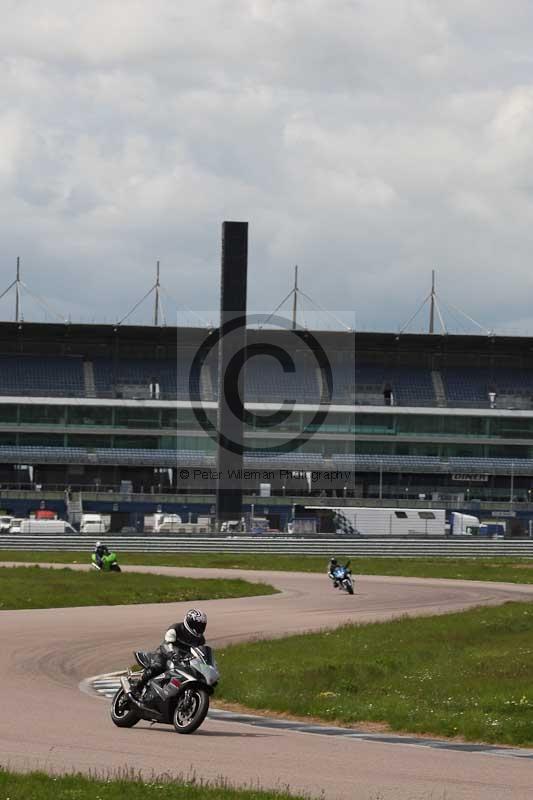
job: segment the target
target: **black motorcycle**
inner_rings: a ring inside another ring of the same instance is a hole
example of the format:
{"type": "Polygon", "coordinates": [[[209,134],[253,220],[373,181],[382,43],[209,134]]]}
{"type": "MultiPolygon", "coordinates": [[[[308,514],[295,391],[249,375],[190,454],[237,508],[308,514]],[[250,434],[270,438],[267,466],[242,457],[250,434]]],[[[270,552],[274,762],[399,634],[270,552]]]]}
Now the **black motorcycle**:
{"type": "MultiPolygon", "coordinates": [[[[142,673],[130,671],[120,679],[121,686],[112,700],[111,719],[119,727],[132,727],[142,719],[149,721],[173,725],[177,733],[186,734],[194,732],[203,722],[208,712],[210,696],[217,684],[220,676],[212,648],[205,646],[191,648],[190,656],[179,661],[168,659],[167,664],[167,671],[150,680],[139,699],[131,693],[142,673]]],[[[150,653],[138,651],[133,654],[138,664],[146,670],[151,664],[150,653]]]]}

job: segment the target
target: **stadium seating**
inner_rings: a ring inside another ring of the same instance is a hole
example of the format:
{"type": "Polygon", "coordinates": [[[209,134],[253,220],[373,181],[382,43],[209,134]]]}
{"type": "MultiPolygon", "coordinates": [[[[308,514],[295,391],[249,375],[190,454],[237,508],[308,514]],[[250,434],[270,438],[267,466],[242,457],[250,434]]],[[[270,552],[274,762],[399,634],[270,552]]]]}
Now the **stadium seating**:
{"type": "Polygon", "coordinates": [[[479,404],[488,404],[488,388],[490,381],[489,371],[477,369],[455,368],[457,369],[445,369],[441,370],[441,374],[448,402],[453,405],[470,405],[475,406],[479,404]]]}
{"type": "Polygon", "coordinates": [[[450,368],[442,369],[441,373],[449,405],[461,405],[486,407],[489,403],[489,392],[493,390],[496,394],[496,404],[498,404],[498,396],[505,395],[524,395],[533,399],[533,370],[529,369],[497,368],[493,369],[475,367],[471,368],[450,368]]]}
{"type": "Polygon", "coordinates": [[[286,399],[306,403],[317,403],[320,398],[320,393],[315,364],[309,365],[302,357],[297,354],[293,356],[295,372],[285,372],[279,362],[270,356],[258,356],[248,359],[245,370],[245,377],[246,397],[249,402],[263,402],[267,399],[271,402],[282,402],[286,399]]]}
{"type": "MultiPolygon", "coordinates": [[[[137,448],[98,448],[94,450],[76,447],[16,446],[0,446],[0,463],[12,463],[95,464],[105,466],[117,465],[130,466],[171,467],[179,466],[194,467],[215,467],[215,454],[194,450],[156,450],[137,448]]],[[[244,461],[247,467],[258,466],[262,468],[278,467],[296,470],[324,469],[324,459],[320,453],[295,453],[267,454],[250,453],[245,455],[244,461]]]]}
{"type": "MultiPolygon", "coordinates": [[[[159,399],[190,399],[189,382],[192,352],[184,352],[176,359],[125,358],[117,361],[111,358],[96,358],[84,365],[95,378],[93,387],[85,370],[82,356],[44,357],[20,355],[0,355],[0,394],[6,396],[80,397],[91,396],[106,398],[120,397],[146,399],[150,397],[150,385],[155,378],[160,387],[159,399]]],[[[437,406],[431,371],[422,367],[391,367],[355,362],[355,370],[349,361],[332,360],[334,404],[385,405],[384,390],[388,384],[393,392],[393,406],[437,406]]],[[[532,408],[533,404],[533,369],[460,367],[440,369],[445,397],[441,405],[488,408],[490,390],[496,393],[496,407],[532,408]]],[[[294,373],[286,372],[272,357],[260,356],[250,358],[245,371],[246,398],[248,402],[280,403],[287,399],[302,403],[315,404],[320,401],[320,375],[316,364],[297,352],[293,356],[296,368],[294,373]]],[[[202,376],[193,379],[193,391],[200,393],[203,400],[217,400],[218,371],[215,358],[205,365],[202,376]]]]}
{"type": "Polygon", "coordinates": [[[81,357],[43,357],[20,355],[0,355],[0,393],[5,396],[49,396],[82,397],[85,392],[84,384],[83,361],[81,357]]]}
{"type": "Polygon", "coordinates": [[[502,474],[513,474],[533,475],[533,459],[515,458],[517,459],[503,458],[486,458],[464,457],[450,457],[449,461],[450,471],[459,473],[502,474]]]}
{"type": "Polygon", "coordinates": [[[245,462],[247,466],[257,466],[263,469],[274,468],[283,468],[292,469],[296,471],[301,470],[325,469],[325,462],[322,453],[299,452],[279,453],[270,453],[266,451],[256,451],[245,453],[245,462]]]}
{"type": "MultiPolygon", "coordinates": [[[[122,359],[117,361],[102,358],[94,359],[93,364],[95,384],[97,396],[117,396],[124,393],[127,387],[143,389],[147,393],[153,378],[159,383],[161,399],[166,398],[188,399],[189,395],[189,378],[190,362],[183,357],[176,360],[142,359],[122,359]]],[[[196,380],[194,386],[197,392],[199,387],[196,380]]]]}
{"type": "Polygon", "coordinates": [[[377,365],[365,365],[356,361],[355,372],[355,392],[357,401],[362,405],[365,401],[365,394],[372,398],[379,397],[383,403],[383,390],[388,383],[393,391],[394,405],[407,406],[421,406],[436,405],[436,399],[430,370],[416,367],[404,368],[388,367],[377,365]]]}
{"type": "Polygon", "coordinates": [[[332,365],[333,379],[332,403],[336,404],[355,404],[355,363],[341,363],[332,365]]]}
{"type": "MultiPolygon", "coordinates": [[[[319,453],[283,453],[253,452],[245,454],[245,466],[251,468],[282,468],[306,471],[317,469],[357,470],[377,472],[381,469],[386,472],[462,473],[516,475],[533,475],[533,459],[454,457],[446,459],[430,456],[413,456],[361,454],[333,454],[329,460],[319,453]]],[[[110,465],[166,467],[184,466],[196,466],[215,467],[215,457],[213,453],[190,450],[154,450],[138,448],[90,449],[75,447],[14,446],[0,446],[0,463],[98,464],[103,466],[110,465]]]]}
{"type": "Polygon", "coordinates": [[[447,471],[448,467],[447,462],[443,461],[437,457],[429,456],[416,456],[382,455],[352,453],[354,454],[332,454],[332,460],[336,469],[371,471],[399,471],[412,472],[418,470],[426,472],[438,472],[447,471]]]}

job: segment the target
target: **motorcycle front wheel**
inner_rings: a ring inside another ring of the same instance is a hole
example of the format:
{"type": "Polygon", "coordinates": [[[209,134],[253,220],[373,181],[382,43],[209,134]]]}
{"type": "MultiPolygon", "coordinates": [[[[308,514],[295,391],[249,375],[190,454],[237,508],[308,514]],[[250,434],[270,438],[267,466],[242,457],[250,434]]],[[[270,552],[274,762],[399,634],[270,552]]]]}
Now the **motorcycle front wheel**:
{"type": "Polygon", "coordinates": [[[352,583],[348,581],[346,581],[345,584],[346,591],[351,595],[355,594],[354,593],[354,589],[352,583]]]}
{"type": "Polygon", "coordinates": [[[178,698],[172,719],[173,724],[177,733],[184,734],[188,734],[194,732],[203,722],[208,712],[209,706],[209,695],[202,688],[196,687],[183,692],[178,698]]]}
{"type": "Polygon", "coordinates": [[[116,693],[113,699],[110,713],[112,721],[116,726],[128,728],[132,727],[140,721],[140,718],[136,711],[131,708],[123,688],[120,688],[116,693]]]}

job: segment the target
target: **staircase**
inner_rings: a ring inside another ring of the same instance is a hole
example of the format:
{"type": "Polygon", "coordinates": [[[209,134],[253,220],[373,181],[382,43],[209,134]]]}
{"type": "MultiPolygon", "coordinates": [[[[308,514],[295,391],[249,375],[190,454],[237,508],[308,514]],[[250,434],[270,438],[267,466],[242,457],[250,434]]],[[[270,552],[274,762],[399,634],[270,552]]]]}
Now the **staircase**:
{"type": "Polygon", "coordinates": [[[70,492],[66,491],[65,495],[66,499],[67,518],[71,525],[78,527],[80,525],[83,512],[82,496],[81,492],[70,492]]]}
{"type": "Polygon", "coordinates": [[[444,385],[441,374],[438,370],[431,370],[431,376],[432,382],[437,404],[437,406],[442,407],[447,407],[447,399],[444,385]]]}
{"type": "Polygon", "coordinates": [[[85,395],[88,397],[96,397],[96,389],[95,382],[93,365],[92,361],[84,361],[83,364],[84,384],[85,388],[85,395]]]}
{"type": "Polygon", "coordinates": [[[200,392],[201,398],[208,401],[216,399],[216,396],[214,391],[211,370],[209,366],[204,366],[200,373],[200,392]]]}

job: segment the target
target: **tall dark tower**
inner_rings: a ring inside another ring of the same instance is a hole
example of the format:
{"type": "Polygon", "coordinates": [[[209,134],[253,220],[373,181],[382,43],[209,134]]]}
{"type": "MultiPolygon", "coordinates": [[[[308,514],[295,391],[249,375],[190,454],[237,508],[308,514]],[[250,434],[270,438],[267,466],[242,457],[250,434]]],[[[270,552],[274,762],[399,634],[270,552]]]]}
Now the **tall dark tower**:
{"type": "Polygon", "coordinates": [[[246,341],[247,279],[248,245],[248,222],[225,222],[222,227],[221,291],[220,328],[222,334],[219,343],[218,408],[217,428],[218,432],[217,457],[216,515],[218,525],[225,521],[239,519],[242,515],[242,480],[238,475],[242,472],[244,442],[243,417],[239,409],[244,400],[244,373],[246,341]]]}

